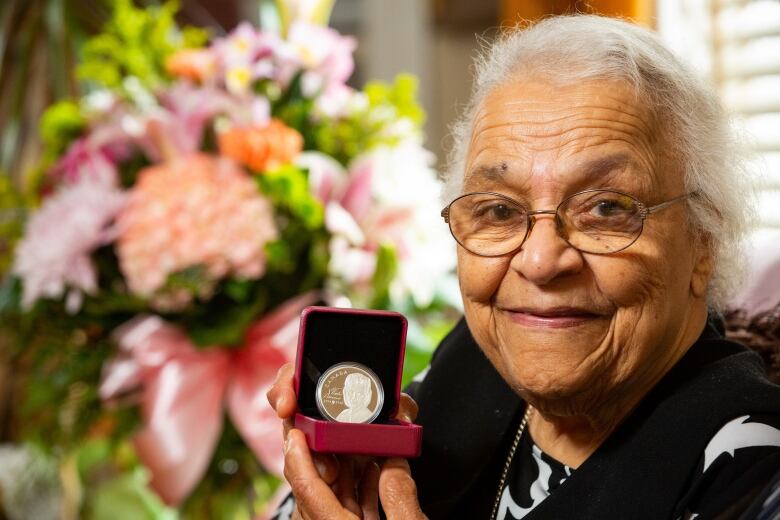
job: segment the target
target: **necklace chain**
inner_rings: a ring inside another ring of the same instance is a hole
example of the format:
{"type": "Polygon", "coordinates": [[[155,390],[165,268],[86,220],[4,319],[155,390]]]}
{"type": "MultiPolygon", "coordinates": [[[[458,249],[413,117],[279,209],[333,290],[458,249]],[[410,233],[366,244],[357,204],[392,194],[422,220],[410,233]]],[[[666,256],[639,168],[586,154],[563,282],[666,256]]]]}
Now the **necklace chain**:
{"type": "Polygon", "coordinates": [[[502,495],[511,464],[515,453],[526,427],[533,410],[530,404],[527,407],[511,446],[506,460],[502,472],[490,519],[495,520],[502,495]]]}

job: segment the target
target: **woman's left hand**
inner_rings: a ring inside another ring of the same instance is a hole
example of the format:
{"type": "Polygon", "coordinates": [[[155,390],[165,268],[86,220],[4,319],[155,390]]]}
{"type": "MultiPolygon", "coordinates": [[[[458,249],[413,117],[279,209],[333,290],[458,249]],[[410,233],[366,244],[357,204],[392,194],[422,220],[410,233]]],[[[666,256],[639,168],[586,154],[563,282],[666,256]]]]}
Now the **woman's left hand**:
{"type": "MultiPolygon", "coordinates": [[[[331,487],[321,478],[314,464],[304,435],[300,430],[292,429],[288,434],[285,457],[285,476],[291,487],[296,500],[297,512],[304,519],[326,518],[335,520],[378,519],[377,494],[388,520],[422,520],[426,519],[419,505],[415,483],[411,475],[408,463],[405,459],[395,458],[388,459],[382,464],[381,471],[373,461],[367,464],[358,485],[347,493],[347,489],[340,489],[338,483],[331,487]]],[[[351,481],[351,477],[344,480],[351,481]]]]}
{"type": "MultiPolygon", "coordinates": [[[[342,466],[338,472],[337,481],[331,485],[323,479],[316,467],[304,435],[301,431],[293,428],[289,430],[285,444],[285,476],[291,487],[296,500],[296,518],[314,519],[318,518],[337,519],[341,520],[361,518],[365,520],[378,519],[378,501],[381,501],[385,514],[389,520],[421,520],[426,518],[421,510],[417,496],[415,483],[411,476],[408,463],[400,458],[387,459],[380,468],[372,461],[361,464],[350,464],[355,458],[346,457],[340,458],[342,466]]],[[[409,396],[402,394],[397,418],[410,422],[414,421],[417,411],[416,404],[409,396]]]]}
{"type": "Polygon", "coordinates": [[[417,495],[416,483],[412,478],[408,462],[404,459],[398,458],[386,459],[382,466],[379,479],[379,495],[381,503],[388,520],[418,520],[427,519],[421,509],[417,495]]]}

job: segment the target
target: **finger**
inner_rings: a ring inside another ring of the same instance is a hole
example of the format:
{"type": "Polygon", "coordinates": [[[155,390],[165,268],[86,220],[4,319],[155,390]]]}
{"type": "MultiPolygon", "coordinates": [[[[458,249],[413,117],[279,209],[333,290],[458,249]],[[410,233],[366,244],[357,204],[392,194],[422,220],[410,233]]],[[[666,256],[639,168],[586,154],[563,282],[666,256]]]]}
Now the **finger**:
{"type": "Polygon", "coordinates": [[[332,485],[336,482],[340,468],[339,460],[334,455],[326,454],[313,453],[312,458],[316,468],[320,476],[327,485],[332,485]]]}
{"type": "Polygon", "coordinates": [[[379,520],[378,503],[378,486],[380,474],[380,468],[376,462],[371,461],[365,465],[359,487],[359,501],[361,510],[363,514],[363,520],[379,520]]]}
{"type": "Polygon", "coordinates": [[[356,495],[356,485],[354,461],[350,458],[341,458],[338,476],[334,486],[334,491],[338,499],[343,506],[356,515],[360,516],[360,506],[358,503],[356,495]]]}
{"type": "Polygon", "coordinates": [[[299,510],[302,517],[316,519],[354,519],[355,517],[344,510],[331,489],[320,477],[313,461],[303,433],[299,430],[293,428],[289,433],[285,445],[285,460],[284,475],[290,485],[299,510]]]}
{"type": "Polygon", "coordinates": [[[283,438],[286,439],[287,437],[288,432],[293,428],[294,428],[294,419],[292,418],[288,418],[283,420],[283,438]]]}
{"type": "Polygon", "coordinates": [[[413,398],[407,394],[401,392],[398,410],[396,414],[396,419],[407,422],[414,422],[417,416],[419,408],[413,398]]]}
{"type": "Polygon", "coordinates": [[[297,406],[297,400],[294,389],[293,376],[294,368],[292,363],[287,363],[281,367],[277,373],[276,379],[270,390],[266,394],[269,402],[280,418],[285,419],[292,417],[296,410],[297,406]]]}
{"type": "Polygon", "coordinates": [[[393,458],[386,460],[382,467],[379,480],[379,495],[383,508],[388,520],[420,520],[426,518],[420,507],[417,495],[416,484],[412,478],[408,463],[405,459],[393,458]]]}
{"type": "Polygon", "coordinates": [[[302,515],[301,515],[300,511],[296,505],[296,507],[291,516],[291,520],[304,520],[302,515]]]}

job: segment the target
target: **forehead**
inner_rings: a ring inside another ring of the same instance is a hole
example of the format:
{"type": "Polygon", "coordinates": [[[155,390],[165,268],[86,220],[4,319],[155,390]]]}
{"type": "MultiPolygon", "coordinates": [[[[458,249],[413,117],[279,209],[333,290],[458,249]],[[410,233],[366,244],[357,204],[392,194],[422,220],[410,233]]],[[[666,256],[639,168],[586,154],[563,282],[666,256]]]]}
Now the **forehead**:
{"type": "Polygon", "coordinates": [[[651,109],[644,104],[631,86],[622,81],[590,80],[576,84],[560,85],[533,79],[514,79],[494,88],[485,98],[476,111],[467,157],[464,184],[469,189],[495,189],[496,184],[522,190],[542,185],[566,191],[595,186],[610,186],[635,191],[674,191],[680,178],[661,169],[663,151],[658,124],[651,109]]]}

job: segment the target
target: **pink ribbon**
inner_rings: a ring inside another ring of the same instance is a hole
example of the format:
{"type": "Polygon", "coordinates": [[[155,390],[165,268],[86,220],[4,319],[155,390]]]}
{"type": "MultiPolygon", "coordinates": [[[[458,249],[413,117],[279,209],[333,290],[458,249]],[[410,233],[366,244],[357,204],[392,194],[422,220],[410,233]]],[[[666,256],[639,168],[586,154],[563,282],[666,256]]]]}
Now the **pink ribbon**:
{"type": "Polygon", "coordinates": [[[181,329],[155,316],[141,316],[120,327],[116,333],[121,354],[107,365],[99,391],[103,401],[139,389],[144,426],[134,439],[137,454],[152,475],[150,485],[168,505],[179,504],[199,482],[207,468],[222,429],[224,406],[242,437],[267,470],[281,475],[283,464],[281,440],[281,423],[265,398],[280,366],[294,358],[297,341],[299,315],[302,308],[313,303],[317,296],[309,293],[289,301],[251,327],[246,334],[244,345],[238,349],[211,348],[199,351],[181,329]]]}

